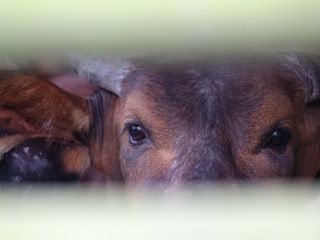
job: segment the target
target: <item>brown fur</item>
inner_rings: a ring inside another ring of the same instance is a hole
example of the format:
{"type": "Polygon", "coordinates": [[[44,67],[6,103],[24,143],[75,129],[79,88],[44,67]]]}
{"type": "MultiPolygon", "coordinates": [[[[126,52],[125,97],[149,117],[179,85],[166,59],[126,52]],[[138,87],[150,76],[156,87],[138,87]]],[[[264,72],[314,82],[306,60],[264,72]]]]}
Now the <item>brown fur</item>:
{"type": "Polygon", "coordinates": [[[79,174],[81,176],[87,171],[91,164],[88,151],[88,148],[80,145],[75,145],[73,146],[68,147],[70,146],[65,147],[61,155],[62,160],[64,169],[66,172],[79,174]]]}
{"type": "Polygon", "coordinates": [[[1,95],[0,107],[6,109],[13,111],[18,114],[21,118],[41,131],[49,133],[53,132],[57,134],[70,134],[69,137],[72,137],[73,132],[86,132],[88,129],[89,121],[88,114],[85,103],[81,98],[78,98],[61,90],[49,82],[38,79],[32,75],[8,72],[1,72],[0,77],[0,97],[1,95]]]}
{"type": "MultiPolygon", "coordinates": [[[[85,100],[65,92],[48,81],[43,80],[33,75],[15,72],[3,71],[0,74],[0,129],[4,135],[0,139],[0,143],[1,147],[0,151],[1,159],[7,152],[11,151],[25,142],[29,142],[34,145],[38,141],[41,146],[40,141],[48,141],[46,147],[48,151],[52,151],[50,148],[51,142],[58,144],[61,154],[57,153],[58,159],[56,159],[57,163],[61,163],[63,171],[81,176],[90,165],[86,143],[89,129],[89,116],[87,106],[85,100]],[[33,144],[30,141],[31,139],[35,139],[33,144]]],[[[6,178],[10,178],[10,173],[6,173],[6,178]]],[[[19,166],[10,166],[10,168],[19,168],[19,166]]],[[[52,169],[52,171],[61,171],[58,169],[52,169]]],[[[24,171],[24,177],[29,178],[24,171]]]]}
{"type": "Polygon", "coordinates": [[[103,92],[99,92],[91,97],[91,102],[95,104],[90,104],[91,120],[90,135],[89,139],[90,139],[89,145],[90,147],[90,156],[92,160],[92,164],[98,169],[104,172],[107,176],[109,180],[117,181],[122,180],[122,176],[120,168],[120,164],[118,160],[119,148],[117,138],[116,120],[113,111],[100,111],[108,107],[109,107],[115,110],[118,108],[118,102],[115,96],[106,94],[103,92]],[[108,132],[103,130],[108,129],[108,132]]]}
{"type": "Polygon", "coordinates": [[[299,125],[297,125],[300,135],[300,140],[299,142],[300,148],[297,149],[296,153],[298,157],[297,158],[296,165],[294,171],[295,175],[300,176],[307,178],[311,178],[317,174],[320,168],[320,107],[320,103],[312,104],[305,108],[303,116],[299,125]]]}
{"type": "Polygon", "coordinates": [[[308,93],[299,74],[281,58],[245,58],[208,62],[156,64],[152,62],[137,65],[135,69],[127,75],[122,84],[122,90],[118,98],[105,90],[99,93],[101,99],[109,99],[98,105],[94,97],[90,102],[95,116],[91,122],[91,127],[96,134],[92,135],[93,151],[93,161],[108,175],[121,175],[126,183],[140,186],[154,184],[174,185],[189,182],[206,182],[216,180],[288,178],[306,177],[313,178],[320,169],[320,145],[319,101],[309,106],[304,104],[308,93]],[[265,146],[266,136],[278,126],[288,128],[293,136],[284,152],[278,152],[265,146]],[[128,122],[140,122],[149,132],[147,142],[138,147],[131,146],[129,142],[129,134],[125,127],[128,122]],[[96,150],[98,146],[102,146],[103,154],[96,150]]]}

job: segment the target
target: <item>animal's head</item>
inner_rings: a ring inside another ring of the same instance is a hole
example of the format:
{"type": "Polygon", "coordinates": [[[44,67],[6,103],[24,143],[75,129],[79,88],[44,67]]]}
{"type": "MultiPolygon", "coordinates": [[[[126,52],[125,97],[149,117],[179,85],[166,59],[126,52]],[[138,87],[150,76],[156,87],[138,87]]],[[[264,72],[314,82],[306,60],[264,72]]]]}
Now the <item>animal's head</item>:
{"type": "Polygon", "coordinates": [[[77,60],[73,62],[79,73],[102,87],[101,91],[92,97],[91,102],[92,121],[91,125],[92,139],[92,155],[94,164],[104,171],[111,179],[123,180],[130,184],[147,185],[155,183],[170,184],[178,184],[191,181],[202,182],[231,179],[301,177],[314,178],[320,169],[320,106],[319,102],[320,68],[319,59],[308,57],[298,57],[294,55],[248,57],[207,61],[184,62],[138,61],[115,61],[99,59],[77,60]]]}

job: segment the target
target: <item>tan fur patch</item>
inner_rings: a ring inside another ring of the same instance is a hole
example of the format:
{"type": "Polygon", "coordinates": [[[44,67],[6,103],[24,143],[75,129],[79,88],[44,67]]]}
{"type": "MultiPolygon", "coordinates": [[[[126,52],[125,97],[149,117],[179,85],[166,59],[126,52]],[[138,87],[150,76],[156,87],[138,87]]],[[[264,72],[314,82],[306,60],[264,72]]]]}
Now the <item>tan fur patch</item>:
{"type": "Polygon", "coordinates": [[[79,131],[83,131],[87,132],[89,128],[89,115],[83,111],[78,109],[76,109],[72,111],[72,115],[74,122],[74,124],[79,131]]]}
{"type": "Polygon", "coordinates": [[[80,146],[75,146],[73,147],[67,147],[63,150],[62,157],[63,164],[65,172],[66,171],[72,173],[76,173],[80,175],[80,176],[84,174],[85,172],[89,167],[91,162],[90,161],[88,150],[86,147],[80,146]]]}

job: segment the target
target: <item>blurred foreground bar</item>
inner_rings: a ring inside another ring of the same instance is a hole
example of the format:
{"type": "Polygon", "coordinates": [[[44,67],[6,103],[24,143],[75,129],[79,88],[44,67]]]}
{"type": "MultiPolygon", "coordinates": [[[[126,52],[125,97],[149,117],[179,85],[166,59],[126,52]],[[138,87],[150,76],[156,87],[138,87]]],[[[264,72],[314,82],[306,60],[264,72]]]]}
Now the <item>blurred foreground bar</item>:
{"type": "Polygon", "coordinates": [[[266,239],[279,240],[288,239],[293,240],[298,239],[319,240],[320,232],[320,203],[319,186],[308,190],[295,186],[268,187],[263,186],[242,189],[242,191],[232,191],[225,188],[204,189],[190,193],[176,193],[173,197],[164,200],[155,192],[141,194],[137,197],[126,195],[118,191],[106,191],[102,189],[62,189],[58,190],[33,188],[4,191],[0,193],[1,224],[0,229],[1,239],[43,240],[70,239],[86,240],[91,239],[155,239],[159,240],[168,239],[174,240],[179,239],[229,239],[233,240],[266,239]]]}
{"type": "Polygon", "coordinates": [[[17,54],[21,55],[52,54],[62,53],[67,50],[80,51],[115,52],[119,53],[152,51],[166,53],[185,51],[228,51],[248,49],[271,50],[293,50],[314,51],[319,49],[320,37],[319,19],[320,1],[316,0],[299,0],[295,1],[285,0],[265,0],[261,1],[249,0],[236,1],[230,0],[221,1],[215,0],[161,0],[156,1],[140,0],[116,0],[112,1],[98,0],[64,0],[31,0],[25,1],[13,0],[0,2],[0,30],[1,34],[0,43],[0,54],[17,54]]]}

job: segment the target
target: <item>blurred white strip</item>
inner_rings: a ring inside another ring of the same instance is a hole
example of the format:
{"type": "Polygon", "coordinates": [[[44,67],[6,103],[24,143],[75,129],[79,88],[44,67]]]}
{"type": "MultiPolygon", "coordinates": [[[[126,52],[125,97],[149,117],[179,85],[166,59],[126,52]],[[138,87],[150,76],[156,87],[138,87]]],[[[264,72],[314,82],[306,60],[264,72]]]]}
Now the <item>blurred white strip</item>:
{"type": "Polygon", "coordinates": [[[299,239],[318,240],[320,235],[320,210],[319,206],[309,204],[319,193],[319,189],[308,191],[290,186],[284,186],[280,188],[268,188],[259,185],[259,187],[235,192],[231,192],[225,189],[213,189],[196,193],[193,197],[182,197],[177,193],[175,198],[168,200],[161,200],[157,194],[151,193],[134,199],[114,191],[96,191],[83,189],[79,191],[73,191],[47,189],[42,191],[33,190],[0,193],[1,224],[0,228],[1,238],[6,239],[42,240],[71,239],[85,240],[90,239],[154,239],[158,240],[169,239],[230,239],[244,240],[255,239],[292,240],[299,239]]]}

